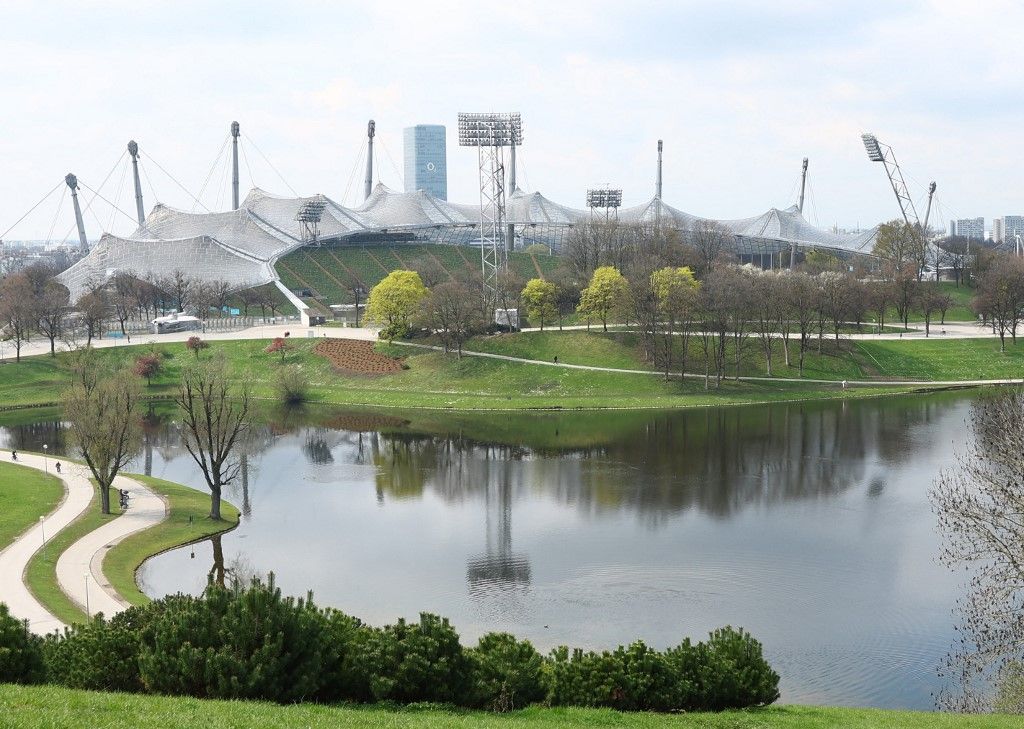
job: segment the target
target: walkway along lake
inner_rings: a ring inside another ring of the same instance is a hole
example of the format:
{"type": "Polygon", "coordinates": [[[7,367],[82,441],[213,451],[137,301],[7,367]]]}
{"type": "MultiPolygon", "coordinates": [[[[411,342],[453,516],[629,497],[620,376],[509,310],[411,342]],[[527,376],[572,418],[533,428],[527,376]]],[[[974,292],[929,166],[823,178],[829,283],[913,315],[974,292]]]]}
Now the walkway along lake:
{"type": "MultiPolygon", "coordinates": [[[[379,624],[426,610],[449,616],[467,641],[493,629],[528,637],[543,650],[562,643],[600,649],[639,638],[661,648],[726,624],[747,628],[765,644],[768,657],[781,674],[784,702],[930,709],[939,687],[938,667],[954,641],[955,605],[964,578],[938,563],[939,537],[927,494],[938,471],[949,465],[968,432],[965,423],[974,393],[958,392],[857,401],[698,410],[678,413],[504,414],[367,414],[311,409],[302,414],[269,414],[246,445],[244,476],[226,495],[244,510],[242,525],[216,543],[206,542],[153,558],[141,570],[142,588],[153,597],[176,591],[200,592],[214,568],[246,574],[275,572],[284,592],[301,595],[311,588],[317,601],[379,624]]],[[[203,488],[202,479],[180,442],[171,411],[150,417],[145,454],[132,469],[203,488]]],[[[52,411],[0,422],[0,445],[61,453],[66,433],[52,411]]]]}

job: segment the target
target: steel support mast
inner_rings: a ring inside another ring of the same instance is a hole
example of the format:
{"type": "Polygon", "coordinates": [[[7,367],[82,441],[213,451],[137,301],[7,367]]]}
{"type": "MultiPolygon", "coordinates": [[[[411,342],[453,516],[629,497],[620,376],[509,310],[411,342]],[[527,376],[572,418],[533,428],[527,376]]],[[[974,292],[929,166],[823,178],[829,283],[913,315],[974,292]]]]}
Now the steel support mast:
{"type": "Polygon", "coordinates": [[[84,254],[88,254],[89,248],[82,213],[77,193],[78,187],[77,177],[72,173],[68,173],[65,178],[66,183],[71,191],[72,200],[76,223],[79,236],[80,246],[80,251],[84,254]]]}
{"type": "MultiPolygon", "coordinates": [[[[809,164],[809,160],[806,156],[802,162],[802,166],[800,190],[797,207],[802,217],[804,207],[806,183],[809,164]]],[[[797,251],[797,245],[795,240],[791,245],[789,269],[793,270],[795,266],[795,262],[797,251]]]]}
{"type": "Polygon", "coordinates": [[[505,222],[505,176],[504,153],[505,147],[522,145],[521,118],[519,114],[469,113],[459,113],[458,117],[460,146],[476,147],[478,152],[480,204],[480,230],[481,266],[485,291],[492,301],[497,301],[497,276],[507,265],[508,247],[513,241],[507,237],[505,222]]]}
{"type": "Polygon", "coordinates": [[[373,149],[375,133],[375,121],[371,119],[368,123],[367,129],[368,143],[367,150],[366,171],[364,183],[364,200],[369,198],[372,192],[373,178],[373,149]]]}
{"type": "Polygon", "coordinates": [[[239,190],[239,172],[238,149],[238,139],[240,135],[240,126],[237,121],[233,121],[230,130],[233,142],[232,173],[232,210],[238,210],[240,205],[239,190]]]}
{"type": "Polygon", "coordinates": [[[138,144],[133,140],[128,143],[127,148],[131,157],[135,194],[137,217],[140,228],[144,226],[145,222],[145,214],[142,191],[139,173],[138,158],[138,144]]]}

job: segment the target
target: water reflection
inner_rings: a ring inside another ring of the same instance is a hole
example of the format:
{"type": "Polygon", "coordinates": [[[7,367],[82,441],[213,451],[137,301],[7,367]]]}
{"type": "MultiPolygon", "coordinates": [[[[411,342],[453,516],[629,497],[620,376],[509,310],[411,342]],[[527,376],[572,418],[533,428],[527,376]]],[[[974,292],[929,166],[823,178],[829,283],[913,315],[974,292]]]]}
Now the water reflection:
{"type": "MultiPolygon", "coordinates": [[[[758,635],[783,675],[784,700],[929,708],[938,684],[935,670],[953,638],[950,610],[960,587],[936,562],[937,538],[926,495],[936,471],[950,461],[951,443],[963,438],[962,422],[970,395],[950,395],[666,413],[531,414],[490,416],[420,413],[403,416],[307,409],[267,412],[243,445],[241,476],[225,493],[243,512],[242,526],[221,538],[158,556],[139,572],[147,595],[201,590],[207,581],[275,572],[283,590],[299,595],[312,588],[319,599],[377,624],[426,609],[450,616],[468,640],[487,630],[512,630],[544,648],[563,642],[600,648],[641,637],[656,645],[669,645],[727,623],[746,626],[758,635]]],[[[206,489],[165,409],[148,417],[144,450],[135,469],[206,489]]],[[[0,441],[28,450],[47,442],[54,453],[64,448],[63,426],[52,417],[0,426],[0,441]]]]}

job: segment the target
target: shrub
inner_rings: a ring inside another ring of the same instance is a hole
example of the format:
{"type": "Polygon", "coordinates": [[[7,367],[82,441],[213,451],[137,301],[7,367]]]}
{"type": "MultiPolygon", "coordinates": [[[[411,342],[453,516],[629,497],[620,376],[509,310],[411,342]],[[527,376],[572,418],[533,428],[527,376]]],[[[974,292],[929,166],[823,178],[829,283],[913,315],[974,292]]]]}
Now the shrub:
{"type": "Polygon", "coordinates": [[[153,352],[140,356],[136,359],[133,371],[135,375],[146,379],[147,385],[151,385],[152,377],[160,373],[163,367],[163,360],[159,353],[153,352]]]}
{"type": "Polygon", "coordinates": [[[266,585],[255,579],[247,588],[226,589],[212,585],[201,599],[180,595],[167,599],[141,634],[140,677],[145,687],[152,692],[230,699],[260,699],[286,703],[314,697],[322,687],[325,652],[324,640],[325,624],[324,614],[313,606],[311,599],[283,598],[271,575],[266,585]]]}
{"type": "MultiPolygon", "coordinates": [[[[727,626],[711,633],[708,641],[697,645],[694,655],[688,659],[696,686],[693,708],[708,710],[720,710],[770,704],[779,698],[779,677],[763,657],[761,644],[748,633],[727,626]]],[[[688,647],[687,641],[676,652],[688,647]]]]}
{"type": "Polygon", "coordinates": [[[372,698],[377,701],[459,703],[465,697],[469,676],[469,661],[456,633],[446,618],[422,612],[419,623],[408,623],[403,619],[382,629],[372,629],[366,633],[353,667],[364,676],[372,698]]]}
{"type": "Polygon", "coordinates": [[[205,349],[209,348],[209,343],[196,336],[192,336],[187,339],[186,348],[193,352],[196,358],[198,359],[200,352],[205,349]]]}
{"type": "Polygon", "coordinates": [[[283,337],[277,337],[264,349],[265,353],[270,354],[279,353],[281,358],[282,364],[287,353],[292,348],[283,337]]]}
{"type": "Polygon", "coordinates": [[[11,615],[7,606],[0,602],[0,683],[16,683],[27,684],[43,682],[45,675],[42,648],[42,639],[29,632],[27,621],[21,621],[11,615]]]}
{"type": "Polygon", "coordinates": [[[615,708],[621,710],[674,711],[688,705],[692,701],[693,685],[681,671],[679,664],[666,654],[653,649],[638,641],[627,647],[620,647],[613,652],[592,653],[577,649],[571,652],[564,646],[552,652],[548,669],[548,700],[551,704],[615,708]]]}
{"type": "Polygon", "coordinates": [[[89,623],[75,625],[66,629],[63,637],[55,633],[47,637],[44,644],[47,681],[72,688],[102,691],[136,692],[143,691],[138,665],[140,644],[136,615],[148,609],[134,607],[106,622],[101,616],[89,623]]]}
{"type": "Polygon", "coordinates": [[[276,377],[275,385],[279,399],[286,405],[298,405],[307,401],[309,397],[310,381],[304,370],[299,365],[289,365],[278,370],[276,377]]]}
{"type": "Polygon", "coordinates": [[[368,675],[362,667],[360,659],[366,642],[373,629],[365,625],[358,619],[336,610],[327,610],[324,615],[325,643],[330,649],[325,658],[325,666],[323,676],[323,685],[317,699],[324,702],[349,701],[366,702],[372,700],[368,675]]]}
{"type": "Polygon", "coordinates": [[[471,665],[471,679],[467,700],[472,706],[497,711],[510,711],[542,700],[546,694],[543,676],[544,660],[528,640],[518,641],[514,636],[507,633],[490,633],[481,637],[476,648],[467,651],[471,665]]]}

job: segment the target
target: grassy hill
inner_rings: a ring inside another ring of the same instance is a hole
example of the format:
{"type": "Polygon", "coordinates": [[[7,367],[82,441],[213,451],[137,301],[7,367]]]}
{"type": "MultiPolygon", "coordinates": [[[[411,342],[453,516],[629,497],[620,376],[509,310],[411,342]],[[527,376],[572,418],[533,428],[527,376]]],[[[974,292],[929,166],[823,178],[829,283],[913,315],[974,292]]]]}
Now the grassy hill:
{"type": "MultiPolygon", "coordinates": [[[[360,285],[367,291],[394,269],[417,269],[422,266],[439,267],[452,276],[468,271],[480,271],[479,249],[464,246],[405,244],[383,244],[371,246],[304,248],[295,251],[279,260],[275,266],[286,286],[293,290],[308,289],[314,293],[313,300],[323,305],[353,302],[350,289],[354,285],[360,285]]],[[[516,251],[510,254],[509,266],[525,279],[547,275],[558,265],[559,259],[553,256],[535,255],[516,251]]]]}
{"type": "Polygon", "coordinates": [[[920,712],[793,706],[775,706],[755,710],[681,714],[624,713],[603,709],[550,709],[538,707],[502,714],[452,710],[437,706],[423,705],[399,709],[374,706],[328,706],[305,704],[285,706],[247,701],[217,701],[188,698],[76,691],[50,686],[0,685],[0,712],[3,727],[22,728],[81,726],[142,729],[237,727],[386,727],[417,729],[464,727],[519,729],[566,727],[629,727],[639,729],[773,729],[843,727],[850,729],[885,727],[896,729],[998,729],[1021,726],[1020,718],[1004,715],[961,715],[920,712]]]}

